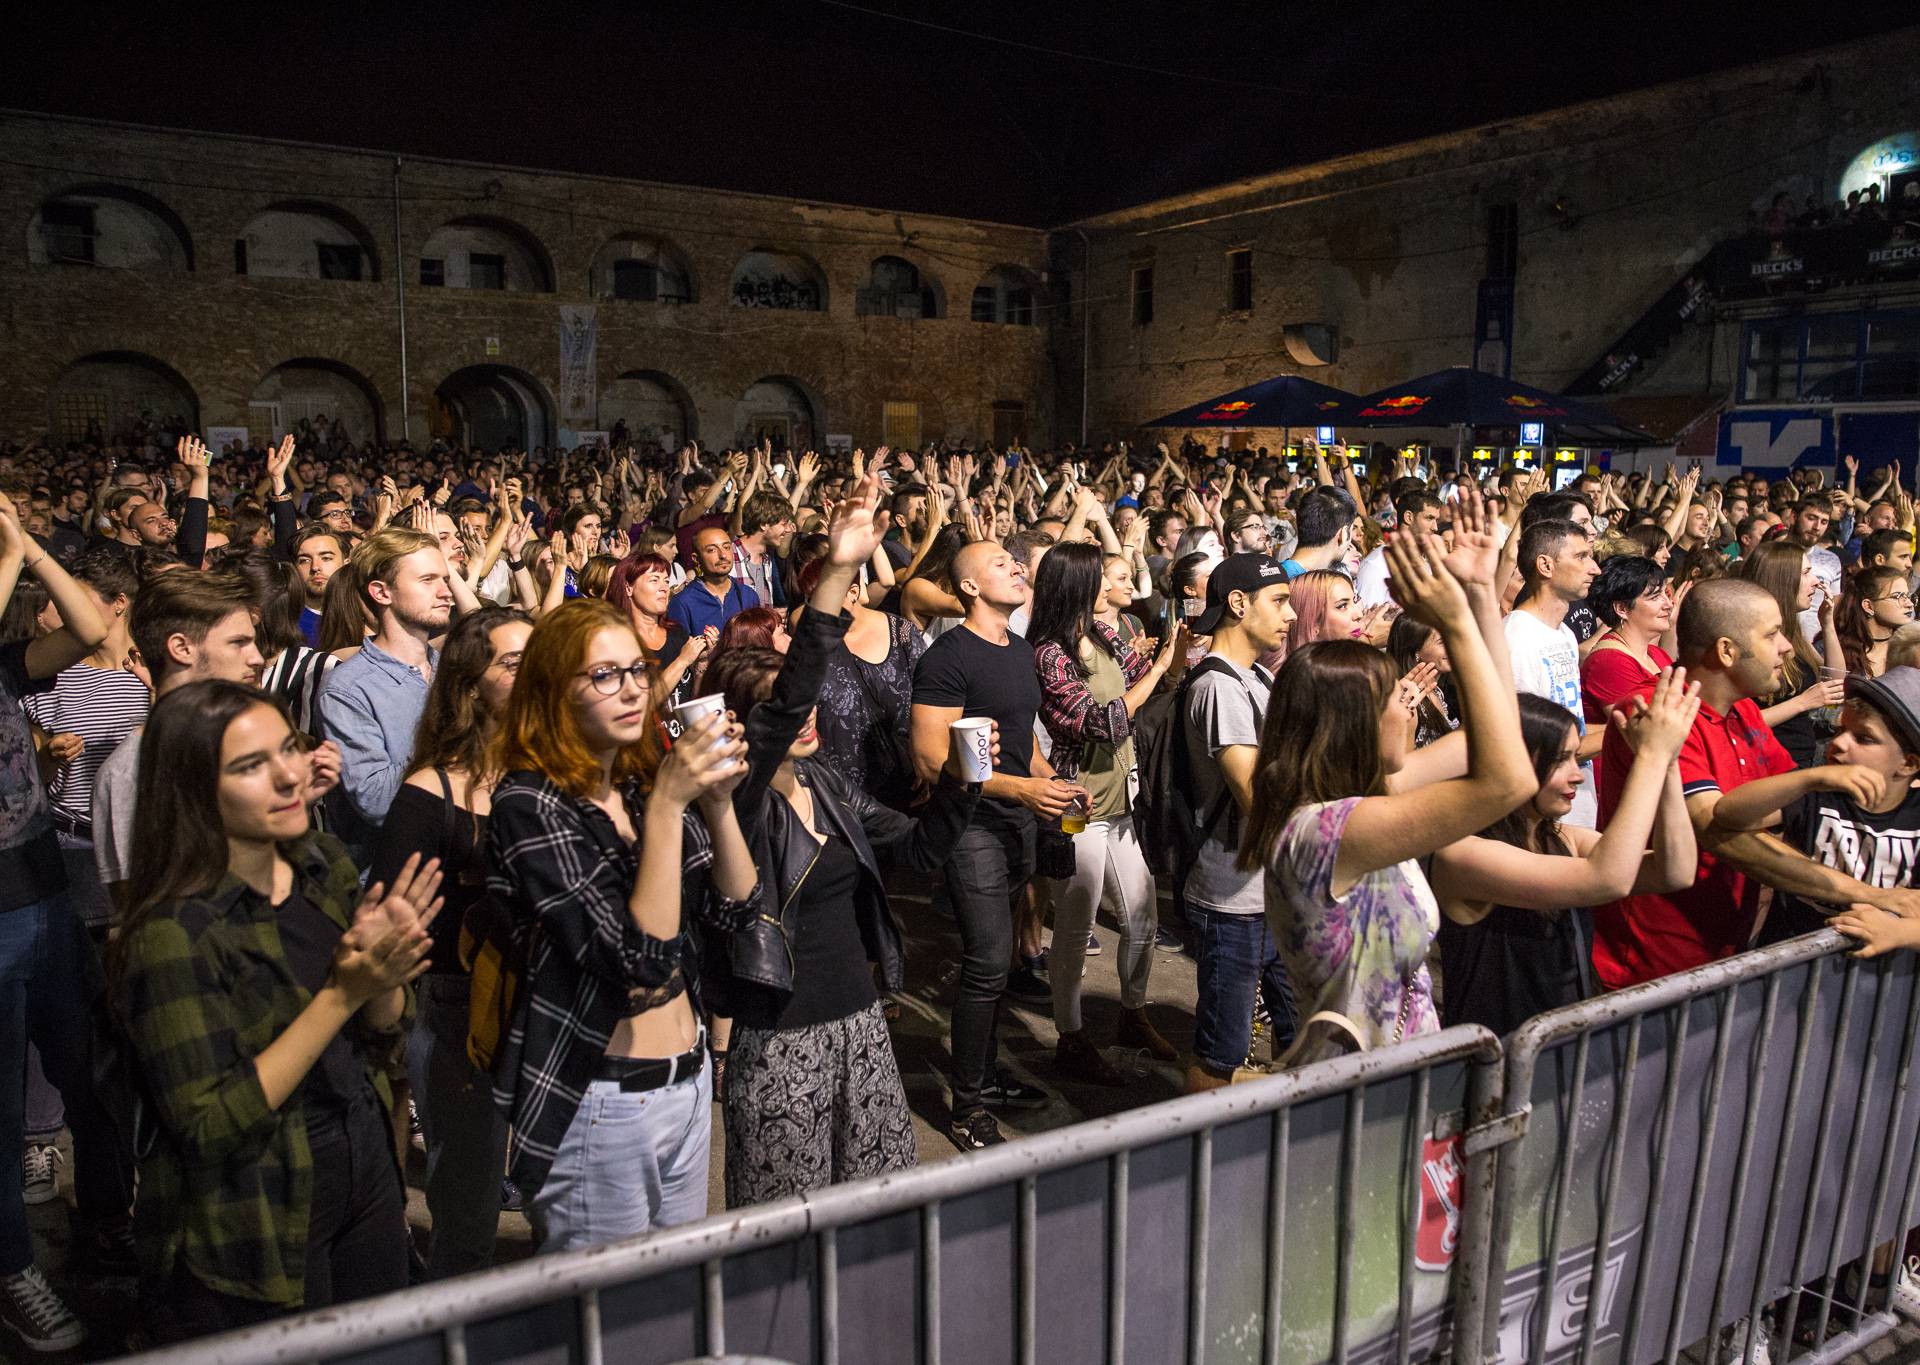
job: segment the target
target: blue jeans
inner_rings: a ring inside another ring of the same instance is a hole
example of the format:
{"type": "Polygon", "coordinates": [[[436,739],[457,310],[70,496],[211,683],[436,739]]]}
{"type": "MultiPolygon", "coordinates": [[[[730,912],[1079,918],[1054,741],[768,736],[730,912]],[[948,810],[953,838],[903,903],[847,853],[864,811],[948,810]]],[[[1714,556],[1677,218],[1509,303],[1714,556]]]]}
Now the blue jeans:
{"type": "Polygon", "coordinates": [[[504,1117],[492,1103],[489,1078],[472,1065],[466,1051],[469,1016],[470,979],[465,974],[428,974],[417,982],[417,1015],[408,1046],[408,1071],[420,1116],[426,1150],[425,1198],[432,1225],[427,1277],[435,1280],[490,1266],[498,1227],[500,1183],[504,1173],[508,1130],[504,1117]]]}
{"type": "Polygon", "coordinates": [[[95,1092],[92,1071],[92,1008],[103,987],[94,946],[65,892],[45,900],[0,913],[0,1275],[19,1273],[32,1264],[32,1247],[23,1198],[27,1043],[35,1045],[46,1077],[61,1094],[75,1147],[77,1201],[82,1214],[94,1219],[125,1217],[132,1203],[132,1163],[121,1129],[95,1092]]]}
{"type": "Polygon", "coordinates": [[[533,1197],[529,1211],[538,1251],[543,1254],[592,1248],[653,1230],[700,1219],[707,1213],[711,1131],[711,1063],[694,1075],[673,1085],[649,1091],[623,1092],[616,1081],[594,1081],[589,1085],[544,1183],[533,1197]]]}
{"type": "Polygon", "coordinates": [[[1194,1053],[1200,1063],[1218,1074],[1227,1075],[1244,1063],[1252,1042],[1252,1019],[1257,989],[1265,1001],[1273,1024],[1276,1055],[1294,1040],[1295,1022],[1290,988],[1263,915],[1223,914],[1189,902],[1185,912],[1195,934],[1193,949],[1198,965],[1194,1053]]]}

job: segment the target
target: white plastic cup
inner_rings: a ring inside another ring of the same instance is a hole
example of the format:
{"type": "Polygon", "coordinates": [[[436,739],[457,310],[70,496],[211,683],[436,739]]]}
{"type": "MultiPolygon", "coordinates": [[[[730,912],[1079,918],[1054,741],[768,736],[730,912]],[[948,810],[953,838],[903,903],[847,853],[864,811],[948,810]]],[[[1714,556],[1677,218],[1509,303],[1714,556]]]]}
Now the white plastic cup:
{"type": "Polygon", "coordinates": [[[950,729],[961,758],[963,780],[970,783],[986,782],[992,776],[992,719],[987,717],[966,717],[950,722],[950,729]]]}
{"type": "Polygon", "coordinates": [[[692,699],[676,706],[673,711],[673,717],[684,735],[711,714],[725,711],[726,703],[724,693],[714,693],[692,699]]]}

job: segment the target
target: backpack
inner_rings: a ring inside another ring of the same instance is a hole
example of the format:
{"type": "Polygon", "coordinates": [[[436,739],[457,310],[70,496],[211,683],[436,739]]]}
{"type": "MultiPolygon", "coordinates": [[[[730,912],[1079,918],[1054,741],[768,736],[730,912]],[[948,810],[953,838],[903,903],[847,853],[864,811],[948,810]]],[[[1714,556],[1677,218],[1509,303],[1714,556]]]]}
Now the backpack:
{"type": "Polygon", "coordinates": [[[1208,837],[1233,806],[1231,793],[1223,790],[1209,811],[1196,810],[1192,804],[1194,762],[1186,739],[1185,718],[1191,683],[1209,673],[1233,673],[1230,663],[1211,655],[1189,670],[1175,689],[1149,699],[1134,716],[1133,733],[1139,782],[1133,805],[1136,838],[1152,872],[1178,877],[1191,866],[1208,837]]]}

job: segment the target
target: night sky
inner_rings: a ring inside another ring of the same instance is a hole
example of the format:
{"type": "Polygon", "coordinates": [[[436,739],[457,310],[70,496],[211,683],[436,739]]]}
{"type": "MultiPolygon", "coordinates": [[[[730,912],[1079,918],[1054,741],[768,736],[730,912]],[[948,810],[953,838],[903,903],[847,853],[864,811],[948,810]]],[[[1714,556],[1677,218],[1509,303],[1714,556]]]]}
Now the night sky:
{"type": "Polygon", "coordinates": [[[788,0],[767,4],[688,0],[493,5],[467,4],[31,7],[10,14],[0,48],[0,106],[675,182],[1048,226],[1113,207],[1293,164],[1819,47],[1912,22],[1912,3],[1781,7],[1550,1],[1528,5],[1351,0],[1343,5],[1241,0],[1036,4],[1029,0],[914,5],[907,0],[788,0]]]}

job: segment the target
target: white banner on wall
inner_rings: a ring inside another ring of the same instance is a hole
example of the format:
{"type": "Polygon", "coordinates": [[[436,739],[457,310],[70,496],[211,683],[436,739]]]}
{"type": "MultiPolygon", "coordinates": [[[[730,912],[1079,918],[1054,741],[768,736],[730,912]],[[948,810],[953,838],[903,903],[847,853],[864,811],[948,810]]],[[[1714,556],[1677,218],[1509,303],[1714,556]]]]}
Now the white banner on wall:
{"type": "Polygon", "coordinates": [[[596,403],[595,386],[597,334],[595,306],[564,306],[560,307],[559,349],[560,371],[559,398],[561,423],[578,428],[595,426],[596,403]]]}
{"type": "MultiPolygon", "coordinates": [[[[243,450],[249,443],[249,428],[245,426],[211,426],[205,429],[205,441],[210,450],[217,454],[223,453],[228,445],[237,442],[243,450]]],[[[262,433],[263,439],[272,433],[262,433]]]]}

